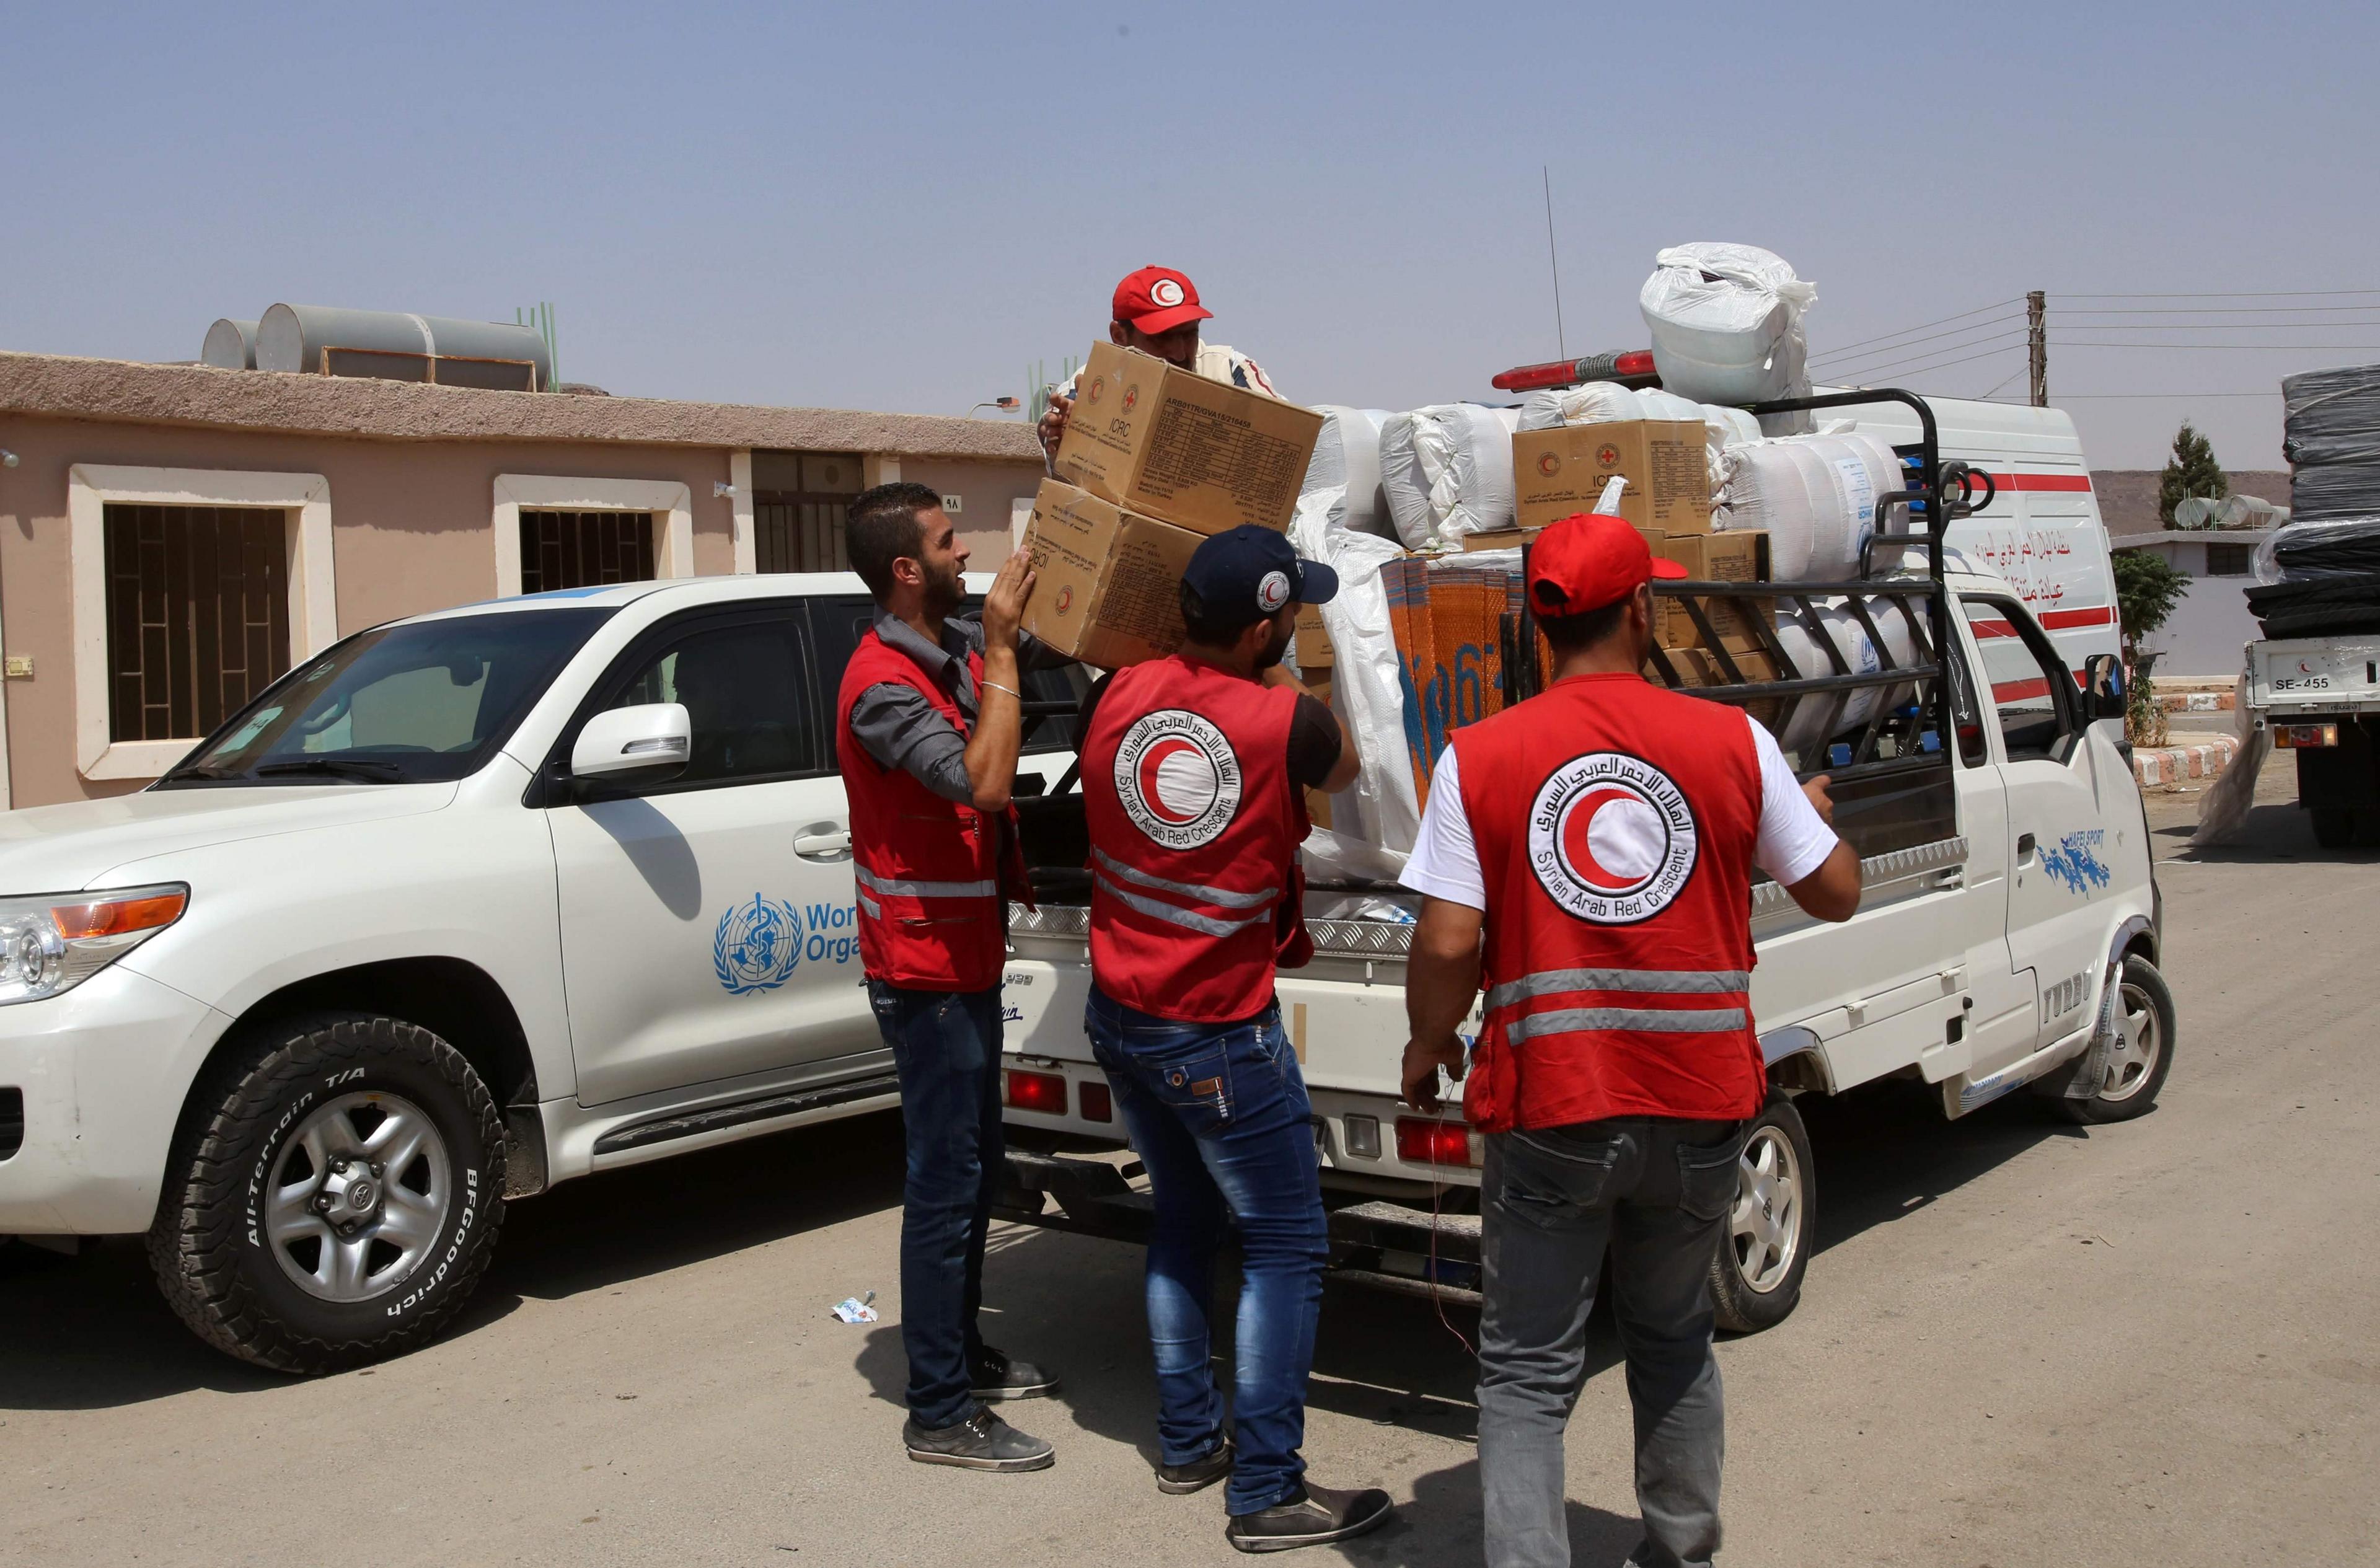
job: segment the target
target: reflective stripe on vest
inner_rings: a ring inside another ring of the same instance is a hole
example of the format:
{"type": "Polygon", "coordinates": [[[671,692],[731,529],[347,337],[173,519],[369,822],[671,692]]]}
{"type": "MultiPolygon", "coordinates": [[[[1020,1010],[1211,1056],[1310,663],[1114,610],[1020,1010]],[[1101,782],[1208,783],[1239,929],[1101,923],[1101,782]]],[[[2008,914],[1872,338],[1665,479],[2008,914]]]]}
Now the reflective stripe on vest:
{"type": "Polygon", "coordinates": [[[1203,915],[1129,892],[1099,873],[1095,872],[1095,885],[1139,913],[1185,929],[1218,937],[1229,936],[1260,924],[1269,923],[1270,916],[1264,913],[1235,921],[1228,921],[1203,915]]]}
{"type": "Polygon", "coordinates": [[[1514,1045],[1543,1036],[1575,1033],[1628,1031],[1633,1032],[1713,1033],[1742,1030],[1749,1027],[1750,1015],[1745,1008],[1705,1009],[1662,1009],[1594,1007],[1555,1010],[1519,1016],[1503,1025],[1504,1039],[1514,1045]]]}
{"type": "Polygon", "coordinates": [[[1281,889],[1276,886],[1243,893],[1169,879],[1133,869],[1095,846],[1092,854],[1102,869],[1137,884],[1177,893],[1227,908],[1256,909],[1266,907],[1280,897],[1281,889]]]}
{"type": "Polygon", "coordinates": [[[1535,973],[1492,988],[1488,994],[1486,1007],[1495,1010],[1542,996],[1572,991],[1616,991],[1704,994],[1742,992],[1749,989],[1749,972],[1577,968],[1535,973]]]}
{"type": "Polygon", "coordinates": [[[1000,889],[997,881],[990,879],[970,881],[917,881],[880,877],[862,867],[855,867],[855,880],[882,895],[925,898],[987,898],[996,896],[1000,889]]]}

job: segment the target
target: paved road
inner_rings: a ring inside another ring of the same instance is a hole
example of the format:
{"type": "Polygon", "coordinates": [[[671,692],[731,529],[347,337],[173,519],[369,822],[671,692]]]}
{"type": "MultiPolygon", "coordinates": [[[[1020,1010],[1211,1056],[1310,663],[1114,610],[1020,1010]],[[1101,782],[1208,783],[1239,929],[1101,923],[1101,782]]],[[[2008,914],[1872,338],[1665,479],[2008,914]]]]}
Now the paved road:
{"type": "MultiPolygon", "coordinates": [[[[831,1322],[828,1304],[868,1287],[895,1310],[895,1126],[877,1118],[581,1183],[514,1210],[498,1265],[467,1326],[435,1347],[377,1370],[301,1384],[253,1374],[190,1341],[151,1292],[137,1246],[115,1243],[71,1261],[15,1248],[0,1267],[0,1560],[45,1563],[279,1562],[1209,1563],[1226,1561],[1220,1495],[1163,1499],[1149,1483],[1151,1401],[1133,1258],[1111,1245],[1023,1230],[1000,1233],[989,1281],[999,1342],[1063,1367],[1068,1396],[1015,1412],[1062,1446],[1060,1466],[1038,1477],[980,1477],[908,1465],[898,1456],[898,1334],[831,1322]]],[[[2380,976],[2374,855],[2323,855],[2292,808],[2281,759],[2241,848],[2194,857],[2182,848],[2194,796],[2155,802],[2181,1055],[2158,1112],[2117,1129],[2063,1127],[2020,1096],[1947,1126],[1895,1094],[1863,1095],[1814,1114],[1825,1219],[1804,1307],[1783,1329],[1721,1347],[1730,1401],[1729,1564],[2188,1564],[2375,1562],[2380,1385],[2380,1193],[2363,1016],[2380,976]]],[[[1326,1305],[1307,1450],[1321,1481],[1386,1483],[1404,1505],[1399,1525],[1324,1561],[1415,1565],[1476,1562],[1477,1496],[1466,1355],[1426,1304],[1335,1294],[1326,1305]]],[[[1597,1371],[1571,1430],[1573,1533],[1582,1564],[1616,1563],[1634,1539],[1623,1392],[1608,1328],[1596,1327],[1597,1371]]]]}

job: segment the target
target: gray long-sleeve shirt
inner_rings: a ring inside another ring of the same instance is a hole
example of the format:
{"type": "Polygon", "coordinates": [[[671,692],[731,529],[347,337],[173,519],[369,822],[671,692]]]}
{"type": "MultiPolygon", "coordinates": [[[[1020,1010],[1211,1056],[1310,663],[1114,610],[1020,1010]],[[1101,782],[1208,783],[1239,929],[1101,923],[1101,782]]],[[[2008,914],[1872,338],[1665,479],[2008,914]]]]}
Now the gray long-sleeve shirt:
{"type": "MultiPolygon", "coordinates": [[[[904,622],[880,610],[872,626],[880,639],[906,655],[951,695],[965,722],[965,733],[954,726],[917,689],[895,682],[880,683],[863,691],[854,703],[850,723],[854,736],[880,766],[908,772],[938,796],[958,802],[971,801],[974,793],[963,761],[967,735],[978,723],[979,695],[968,670],[968,655],[984,648],[984,634],[978,619],[945,620],[939,648],[904,622]]],[[[1020,670],[1044,670],[1072,662],[1028,635],[1019,633],[1018,652],[1020,670]]]]}

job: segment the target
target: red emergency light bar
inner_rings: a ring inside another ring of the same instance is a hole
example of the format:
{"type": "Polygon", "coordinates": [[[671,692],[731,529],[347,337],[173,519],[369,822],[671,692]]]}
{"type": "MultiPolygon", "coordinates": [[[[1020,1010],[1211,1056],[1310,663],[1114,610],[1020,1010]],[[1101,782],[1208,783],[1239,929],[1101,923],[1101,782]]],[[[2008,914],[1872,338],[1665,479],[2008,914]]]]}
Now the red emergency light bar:
{"type": "Polygon", "coordinates": [[[1519,392],[1564,387],[1595,381],[1609,381],[1630,385],[1656,385],[1658,378],[1653,356],[1649,350],[1609,352],[1573,360],[1553,361],[1514,368],[1492,377],[1491,384],[1500,390],[1519,392]]]}

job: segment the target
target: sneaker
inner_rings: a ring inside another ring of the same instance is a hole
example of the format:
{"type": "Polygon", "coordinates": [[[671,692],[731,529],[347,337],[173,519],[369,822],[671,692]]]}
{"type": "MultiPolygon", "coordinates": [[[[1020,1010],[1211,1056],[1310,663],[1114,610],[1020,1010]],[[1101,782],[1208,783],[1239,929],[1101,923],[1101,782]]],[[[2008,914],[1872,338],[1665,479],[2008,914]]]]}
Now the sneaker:
{"type": "Polygon", "coordinates": [[[1366,1533],[1389,1520],[1393,1511],[1390,1497],[1380,1489],[1342,1490],[1308,1485],[1296,1499],[1248,1514],[1232,1516],[1226,1530],[1227,1542],[1241,1552],[1268,1552],[1340,1541],[1366,1533]]]}
{"type": "Polygon", "coordinates": [[[916,1462],[1003,1473],[1046,1469],[1055,1463],[1053,1445],[1015,1429],[986,1408],[979,1407],[956,1425],[940,1428],[923,1428],[913,1418],[905,1425],[903,1436],[910,1458],[916,1462]]]}
{"type": "Polygon", "coordinates": [[[970,1367],[971,1395],[978,1400],[989,1402],[1054,1395],[1061,1384],[1058,1377],[1024,1361],[1012,1358],[1002,1352],[986,1345],[979,1358],[970,1367]]]}
{"type": "Polygon", "coordinates": [[[1225,1437],[1208,1454],[1181,1465],[1161,1465],[1157,1471],[1157,1482],[1160,1491],[1171,1495],[1185,1495],[1196,1492],[1231,1474],[1233,1451],[1229,1437],[1225,1437]]]}

